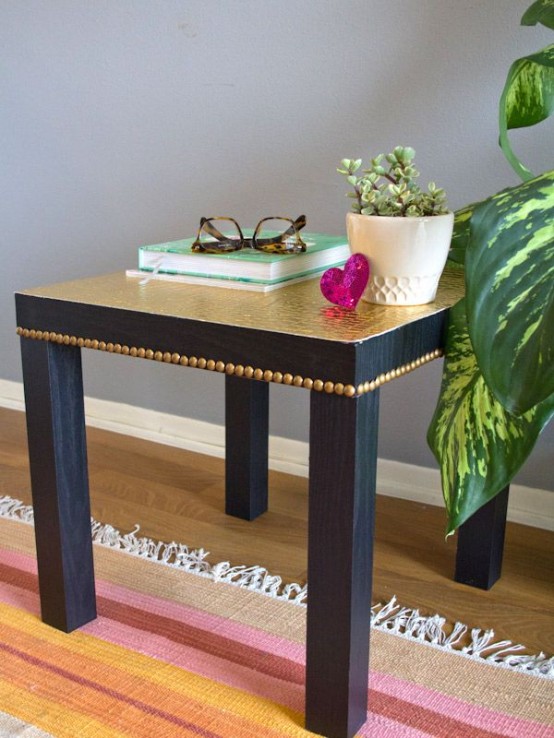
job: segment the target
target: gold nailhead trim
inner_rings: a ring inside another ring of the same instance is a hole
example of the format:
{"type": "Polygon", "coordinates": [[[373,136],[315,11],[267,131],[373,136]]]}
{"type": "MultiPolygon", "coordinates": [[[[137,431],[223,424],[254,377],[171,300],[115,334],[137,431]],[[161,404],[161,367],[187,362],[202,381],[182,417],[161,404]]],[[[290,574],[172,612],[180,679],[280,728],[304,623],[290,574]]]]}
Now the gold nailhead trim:
{"type": "Polygon", "coordinates": [[[255,380],[289,385],[346,397],[355,397],[374,391],[384,384],[404,375],[425,364],[442,356],[442,349],[436,349],[399,367],[393,368],[370,380],[355,385],[309,378],[250,366],[236,365],[219,360],[184,356],[178,353],[164,352],[148,348],[123,345],[115,343],[51,332],[25,328],[18,326],[16,330],[17,335],[30,339],[41,340],[121,354],[136,357],[210,370],[255,380]]]}

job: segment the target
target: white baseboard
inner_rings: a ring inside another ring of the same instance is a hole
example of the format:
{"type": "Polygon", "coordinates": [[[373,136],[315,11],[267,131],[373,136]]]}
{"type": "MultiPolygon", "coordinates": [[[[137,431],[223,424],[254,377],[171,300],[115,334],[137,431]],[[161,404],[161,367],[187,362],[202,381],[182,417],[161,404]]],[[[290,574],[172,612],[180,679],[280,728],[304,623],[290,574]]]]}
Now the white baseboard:
{"type": "MultiPolygon", "coordinates": [[[[224,457],[224,430],[223,426],[128,405],[85,397],[85,411],[87,424],[94,427],[196,452],[219,457],[224,457]]],[[[383,459],[378,459],[378,493],[384,495],[436,506],[443,506],[439,470],[383,459]]],[[[510,489],[510,501],[508,511],[508,519],[513,522],[554,531],[554,492],[513,484],[510,489]]],[[[270,435],[269,444],[269,465],[271,469],[305,477],[308,475],[308,443],[270,435]]],[[[0,379],[0,406],[24,411],[23,389],[21,383],[0,379]]]]}

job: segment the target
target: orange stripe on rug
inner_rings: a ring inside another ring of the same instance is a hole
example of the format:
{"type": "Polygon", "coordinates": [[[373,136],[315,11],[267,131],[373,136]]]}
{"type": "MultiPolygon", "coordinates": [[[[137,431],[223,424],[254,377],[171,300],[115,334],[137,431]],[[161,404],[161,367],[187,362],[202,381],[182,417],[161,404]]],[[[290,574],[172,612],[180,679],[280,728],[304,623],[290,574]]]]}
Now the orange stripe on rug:
{"type": "MultiPolygon", "coordinates": [[[[201,677],[166,663],[157,662],[149,657],[81,633],[63,634],[39,622],[32,616],[2,604],[0,608],[0,623],[2,630],[0,673],[6,680],[21,688],[32,683],[36,692],[57,705],[63,704],[110,727],[120,729],[127,724],[133,725],[136,737],[166,734],[167,725],[179,728],[183,735],[230,738],[259,737],[261,731],[270,738],[283,735],[299,736],[301,717],[270,702],[201,677]],[[283,711],[289,715],[290,723],[280,725],[280,733],[274,733],[270,725],[278,713],[282,723],[283,711]]],[[[51,731],[52,726],[46,723],[38,726],[51,731]]]]}
{"type": "MultiPolygon", "coordinates": [[[[183,584],[177,583],[174,569],[123,555],[118,569],[129,560],[128,581],[141,582],[141,592],[98,579],[100,619],[69,635],[43,625],[38,618],[36,561],[23,553],[0,551],[0,599],[7,603],[0,607],[0,707],[25,721],[64,738],[102,738],[113,735],[152,736],[217,736],[221,738],[293,738],[311,735],[303,729],[303,644],[272,634],[286,632],[270,619],[290,616],[296,639],[305,611],[292,604],[276,610],[267,596],[255,595],[268,604],[266,619],[244,618],[244,602],[251,602],[252,594],[227,585],[219,585],[182,572],[183,584]],[[167,599],[144,592],[144,567],[157,571],[152,586],[157,594],[167,591],[167,599]],[[27,689],[32,699],[24,700],[27,689]]],[[[483,686],[465,700],[436,687],[431,690],[424,682],[395,676],[394,664],[387,664],[386,672],[371,671],[368,721],[359,734],[359,738],[418,738],[433,736],[444,738],[554,738],[547,714],[552,693],[552,682],[503,669],[382,633],[374,633],[378,644],[402,661],[400,672],[435,676],[443,672],[445,684],[452,673],[464,673],[483,686]],[[507,693],[497,701],[509,709],[492,709],[478,694],[491,695],[490,679],[507,693]],[[523,697],[532,707],[518,712],[517,703],[523,697]]],[[[103,572],[114,571],[121,553],[109,552],[110,567],[103,572]]]]}

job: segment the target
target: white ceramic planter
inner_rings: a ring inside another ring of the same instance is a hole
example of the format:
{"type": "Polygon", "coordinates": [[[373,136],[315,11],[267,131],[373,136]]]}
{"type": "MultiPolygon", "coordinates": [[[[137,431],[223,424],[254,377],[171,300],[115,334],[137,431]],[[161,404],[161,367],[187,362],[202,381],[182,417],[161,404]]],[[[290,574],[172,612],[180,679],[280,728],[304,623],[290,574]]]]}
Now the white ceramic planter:
{"type": "Polygon", "coordinates": [[[435,299],[438,283],[447,259],[453,228],[454,214],[420,217],[367,216],[349,212],[346,217],[346,223],[350,252],[364,254],[370,262],[370,278],[362,299],[368,302],[386,305],[416,305],[431,302],[435,299]]]}

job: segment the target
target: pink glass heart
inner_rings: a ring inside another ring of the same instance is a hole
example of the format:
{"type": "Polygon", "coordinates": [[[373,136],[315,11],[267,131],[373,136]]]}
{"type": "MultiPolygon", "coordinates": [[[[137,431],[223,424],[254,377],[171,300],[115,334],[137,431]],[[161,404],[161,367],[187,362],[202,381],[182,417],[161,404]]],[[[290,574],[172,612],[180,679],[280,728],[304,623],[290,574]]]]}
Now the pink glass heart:
{"type": "Polygon", "coordinates": [[[335,304],[351,309],[356,307],[365,289],[369,279],[370,269],[368,259],[361,254],[355,253],[346,262],[343,269],[336,267],[326,270],[323,274],[320,281],[320,289],[325,298],[335,304]]]}

